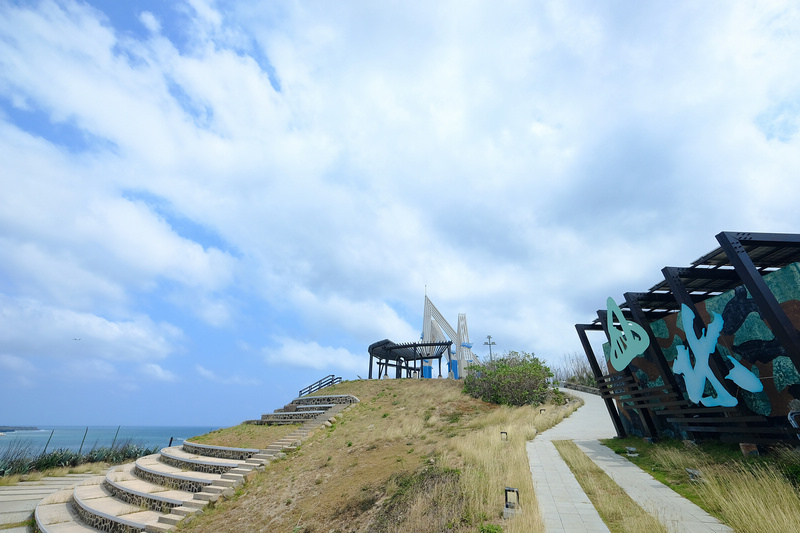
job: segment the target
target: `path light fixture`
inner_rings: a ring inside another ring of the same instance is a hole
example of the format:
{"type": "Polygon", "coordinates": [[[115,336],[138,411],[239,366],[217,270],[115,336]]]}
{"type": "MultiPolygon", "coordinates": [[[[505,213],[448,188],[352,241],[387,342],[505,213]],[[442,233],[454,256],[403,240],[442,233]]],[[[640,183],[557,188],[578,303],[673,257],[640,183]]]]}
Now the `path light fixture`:
{"type": "Polygon", "coordinates": [[[493,360],[492,353],[492,346],[497,344],[491,340],[492,336],[491,335],[487,335],[487,342],[482,343],[489,346],[489,356],[490,360],[493,360]]]}
{"type": "Polygon", "coordinates": [[[703,478],[703,474],[700,470],[696,469],[688,468],[684,468],[689,475],[690,481],[697,482],[705,482],[705,479],[703,478]]]}
{"type": "Polygon", "coordinates": [[[508,519],[522,513],[520,506],[519,495],[519,491],[517,488],[505,487],[505,504],[503,514],[503,519],[508,519]],[[513,494],[514,498],[508,497],[513,494]]]}
{"type": "Polygon", "coordinates": [[[502,440],[508,441],[508,434],[506,431],[501,431],[500,434],[501,441],[502,440]]]}

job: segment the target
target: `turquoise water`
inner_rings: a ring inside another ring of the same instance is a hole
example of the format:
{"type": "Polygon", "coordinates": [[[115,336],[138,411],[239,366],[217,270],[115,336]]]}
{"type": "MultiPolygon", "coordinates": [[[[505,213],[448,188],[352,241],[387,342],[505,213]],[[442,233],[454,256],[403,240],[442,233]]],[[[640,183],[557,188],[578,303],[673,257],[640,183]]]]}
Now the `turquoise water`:
{"type": "Polygon", "coordinates": [[[78,451],[83,440],[82,452],[86,452],[94,448],[111,447],[115,440],[117,445],[128,442],[145,447],[167,447],[173,438],[173,445],[180,445],[185,439],[204,434],[219,428],[218,426],[130,426],[70,426],[42,426],[37,430],[23,430],[11,432],[6,431],[4,436],[0,436],[0,455],[10,446],[30,446],[31,453],[35,455],[47,450],[66,449],[78,451]]]}

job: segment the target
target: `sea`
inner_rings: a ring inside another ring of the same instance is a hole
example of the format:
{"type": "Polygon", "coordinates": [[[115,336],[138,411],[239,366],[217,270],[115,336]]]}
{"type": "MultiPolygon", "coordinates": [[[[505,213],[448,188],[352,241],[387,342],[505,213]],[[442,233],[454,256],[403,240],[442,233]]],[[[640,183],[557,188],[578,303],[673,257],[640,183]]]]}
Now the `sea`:
{"type": "Polygon", "coordinates": [[[33,456],[44,452],[59,449],[87,452],[94,448],[108,447],[128,443],[149,448],[156,447],[161,448],[166,447],[172,442],[173,447],[192,437],[202,435],[219,428],[219,426],[41,426],[34,429],[9,431],[3,430],[4,435],[0,435],[0,457],[9,447],[28,446],[33,456]]]}

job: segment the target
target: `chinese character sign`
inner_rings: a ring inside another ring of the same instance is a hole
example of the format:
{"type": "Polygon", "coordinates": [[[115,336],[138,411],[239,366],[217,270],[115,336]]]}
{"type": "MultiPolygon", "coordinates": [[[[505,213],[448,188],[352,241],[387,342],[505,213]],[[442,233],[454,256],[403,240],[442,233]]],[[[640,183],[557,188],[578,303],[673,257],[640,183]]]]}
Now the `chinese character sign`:
{"type": "MultiPolygon", "coordinates": [[[[686,335],[688,346],[678,346],[676,358],[672,368],[674,373],[683,375],[687,392],[691,401],[708,407],[717,406],[731,407],[737,405],[738,400],[728,392],[716,377],[709,367],[709,357],[714,350],[724,323],[723,317],[717,313],[712,313],[712,321],[708,328],[703,330],[699,337],[695,335],[693,325],[695,316],[692,310],[683,303],[681,309],[681,316],[683,329],[686,335]],[[704,394],[707,380],[717,396],[708,396],[704,394]],[[690,349],[696,360],[692,366],[689,353],[690,349]]],[[[735,383],[740,387],[751,392],[759,392],[763,390],[763,385],[756,376],[731,356],[726,357],[733,367],[725,377],[735,383]]]]}
{"type": "Polygon", "coordinates": [[[643,328],[636,323],[627,321],[619,307],[610,296],[607,300],[607,329],[610,339],[610,346],[611,350],[610,363],[617,371],[621,371],[636,357],[644,353],[649,345],[649,339],[643,328]],[[620,323],[622,330],[614,328],[614,319],[620,323]]]}

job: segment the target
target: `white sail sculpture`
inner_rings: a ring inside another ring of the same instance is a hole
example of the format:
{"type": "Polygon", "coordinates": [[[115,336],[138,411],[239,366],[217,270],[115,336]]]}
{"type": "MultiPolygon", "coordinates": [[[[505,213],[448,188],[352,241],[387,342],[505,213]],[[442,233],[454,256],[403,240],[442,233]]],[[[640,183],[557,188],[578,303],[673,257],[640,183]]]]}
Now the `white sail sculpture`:
{"type": "MultiPolygon", "coordinates": [[[[453,346],[448,354],[448,377],[459,379],[467,375],[469,364],[477,360],[477,356],[472,351],[472,342],[470,344],[466,318],[466,314],[462,313],[458,315],[458,331],[454,330],[426,295],[425,300],[423,324],[422,343],[453,341],[453,346]]],[[[423,359],[423,378],[432,378],[432,359],[423,359]]]]}

